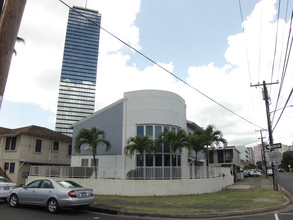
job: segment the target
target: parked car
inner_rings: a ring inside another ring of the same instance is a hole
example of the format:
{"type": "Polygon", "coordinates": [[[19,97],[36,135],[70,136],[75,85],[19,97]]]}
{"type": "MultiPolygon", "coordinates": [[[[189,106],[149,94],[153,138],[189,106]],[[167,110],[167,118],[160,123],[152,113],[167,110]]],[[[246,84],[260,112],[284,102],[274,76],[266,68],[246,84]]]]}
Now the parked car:
{"type": "Polygon", "coordinates": [[[23,204],[36,205],[41,206],[45,206],[50,213],[56,213],[60,208],[69,207],[83,207],[88,206],[94,202],[93,190],[84,187],[71,180],[67,180],[43,179],[33,181],[24,187],[20,188],[12,189],[9,194],[8,199],[9,205],[13,208],[23,204]]]}
{"type": "Polygon", "coordinates": [[[9,191],[16,187],[16,184],[1,176],[0,177],[0,199],[4,199],[6,202],[6,199],[9,193],[9,191]]]}
{"type": "Polygon", "coordinates": [[[268,176],[272,176],[273,174],[273,173],[272,169],[267,169],[267,174],[268,176]]]}
{"type": "Polygon", "coordinates": [[[244,177],[256,177],[261,176],[261,172],[260,172],[255,169],[251,169],[249,170],[245,170],[243,171],[244,177]]]}
{"type": "Polygon", "coordinates": [[[260,172],[255,169],[250,169],[252,170],[249,170],[251,176],[252,176],[256,177],[261,176],[261,172],[260,172]]]}

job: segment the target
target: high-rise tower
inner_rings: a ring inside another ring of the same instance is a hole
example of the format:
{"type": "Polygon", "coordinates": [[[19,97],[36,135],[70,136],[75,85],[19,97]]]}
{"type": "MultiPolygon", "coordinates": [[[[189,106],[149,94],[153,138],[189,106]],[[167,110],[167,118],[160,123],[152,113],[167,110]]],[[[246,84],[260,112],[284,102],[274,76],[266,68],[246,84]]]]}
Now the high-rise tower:
{"type": "Polygon", "coordinates": [[[55,130],[67,135],[72,136],[72,129],[70,128],[72,124],[86,117],[94,112],[95,104],[95,99],[96,79],[100,29],[101,16],[98,11],[78,7],[74,7],[69,10],[69,14],[66,35],[63,58],[58,100],[56,122],[55,130]]]}

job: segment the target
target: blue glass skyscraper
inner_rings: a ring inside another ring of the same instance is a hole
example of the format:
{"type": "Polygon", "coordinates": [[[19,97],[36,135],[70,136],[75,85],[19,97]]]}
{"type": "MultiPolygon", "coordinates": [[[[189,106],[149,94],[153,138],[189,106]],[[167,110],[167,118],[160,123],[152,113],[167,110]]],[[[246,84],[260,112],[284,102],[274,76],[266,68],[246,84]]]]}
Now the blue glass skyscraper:
{"type": "Polygon", "coordinates": [[[100,28],[101,16],[98,11],[78,7],[74,7],[69,10],[69,14],[66,35],[63,58],[58,100],[55,130],[64,134],[71,136],[72,132],[71,125],[76,122],[86,117],[94,112],[95,104],[96,79],[99,44],[100,28]]]}

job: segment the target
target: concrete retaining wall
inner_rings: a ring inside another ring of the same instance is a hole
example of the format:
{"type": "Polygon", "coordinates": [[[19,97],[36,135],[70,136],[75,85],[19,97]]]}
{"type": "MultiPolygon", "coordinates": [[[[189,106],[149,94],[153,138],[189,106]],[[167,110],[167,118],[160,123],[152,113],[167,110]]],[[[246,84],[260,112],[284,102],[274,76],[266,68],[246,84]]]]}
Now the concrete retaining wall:
{"type": "MultiPolygon", "coordinates": [[[[233,184],[233,176],[229,175],[224,175],[226,176],[221,177],[198,179],[191,179],[169,180],[131,180],[109,179],[86,179],[74,178],[73,180],[81,185],[85,187],[92,188],[95,194],[100,195],[109,195],[132,196],[159,196],[182,195],[199,194],[216,192],[222,190],[228,186],[233,184]]],[[[30,182],[36,179],[45,178],[48,177],[43,177],[29,176],[26,182],[30,182]]]]}

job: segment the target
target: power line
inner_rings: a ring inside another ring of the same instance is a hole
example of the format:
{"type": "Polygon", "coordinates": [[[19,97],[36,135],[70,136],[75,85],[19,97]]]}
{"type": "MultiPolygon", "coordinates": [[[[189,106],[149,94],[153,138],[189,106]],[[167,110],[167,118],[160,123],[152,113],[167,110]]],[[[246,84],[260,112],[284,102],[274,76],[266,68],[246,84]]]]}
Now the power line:
{"type": "Polygon", "coordinates": [[[277,23],[276,32],[275,41],[275,45],[273,59],[272,69],[271,76],[271,83],[273,79],[274,65],[275,65],[276,51],[277,47],[278,35],[279,19],[280,13],[280,6],[281,0],[279,0],[278,10],[277,23]]]}
{"type": "Polygon", "coordinates": [[[146,55],[142,53],[135,48],[118,37],[102,27],[99,24],[80,13],[81,12],[76,11],[62,0],[59,0],[59,1],[72,10],[73,10],[77,13],[78,13],[89,21],[96,25],[101,29],[128,47],[136,52],[143,57],[148,60],[152,63],[171,75],[175,78],[182,82],[189,87],[202,95],[211,101],[215,103],[231,113],[237,116],[248,123],[257,127],[261,129],[263,129],[263,128],[257,125],[240,115],[236,113],[210,97],[199,90],[192,86],[188,83],[158,63],[146,55]]]}
{"type": "Polygon", "coordinates": [[[260,17],[261,15],[260,26],[260,30],[259,45],[259,55],[258,70],[258,82],[260,81],[259,79],[260,75],[261,59],[261,54],[262,38],[262,28],[263,12],[263,4],[264,4],[262,0],[261,3],[261,13],[260,17]]]}
{"type": "MultiPolygon", "coordinates": [[[[293,9],[291,15],[290,27],[287,42],[286,50],[284,60],[282,74],[281,78],[279,91],[278,94],[277,101],[275,106],[275,110],[277,109],[278,104],[280,97],[283,86],[284,81],[286,73],[289,60],[291,52],[293,40],[293,35],[291,36],[292,23],[293,17],[293,9]],[[290,35],[291,37],[291,43],[290,40],[290,35]],[[290,47],[289,45],[290,43],[290,47]],[[289,48],[289,52],[288,50],[289,48]]],[[[276,112],[274,112],[273,117],[273,121],[275,116],[276,112]]]]}
{"type": "Polygon", "coordinates": [[[285,104],[284,108],[283,108],[281,113],[273,129],[273,132],[276,127],[281,117],[282,116],[285,109],[288,103],[293,92],[293,88],[292,88],[290,93],[285,104]]]}
{"type": "Polygon", "coordinates": [[[243,24],[243,15],[242,11],[241,0],[238,0],[239,7],[240,11],[241,20],[242,28],[244,39],[244,44],[245,48],[246,56],[247,63],[249,76],[250,81],[250,85],[252,83],[251,78],[251,73],[249,61],[248,55],[247,42],[246,44],[245,32],[243,24]]]}

